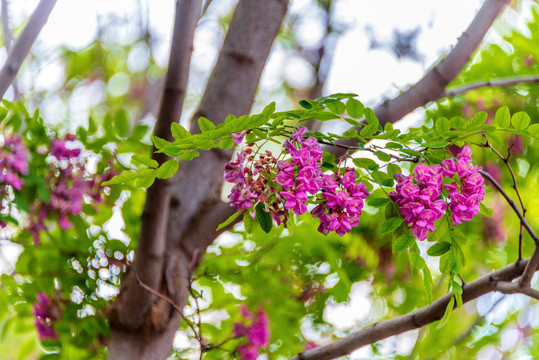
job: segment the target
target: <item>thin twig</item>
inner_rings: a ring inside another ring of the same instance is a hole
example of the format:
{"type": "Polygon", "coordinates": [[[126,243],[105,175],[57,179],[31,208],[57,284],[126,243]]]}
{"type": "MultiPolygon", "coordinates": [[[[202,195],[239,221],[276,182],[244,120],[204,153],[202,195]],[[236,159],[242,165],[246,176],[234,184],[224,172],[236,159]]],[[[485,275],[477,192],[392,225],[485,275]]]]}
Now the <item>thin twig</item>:
{"type": "Polygon", "coordinates": [[[524,76],[522,77],[517,77],[494,79],[488,80],[475,82],[471,84],[466,85],[446,91],[444,97],[453,97],[472,90],[484,87],[503,87],[512,86],[524,83],[539,83],[539,76],[524,76]]]}
{"type": "Polygon", "coordinates": [[[499,281],[495,286],[496,291],[501,292],[505,294],[514,294],[518,293],[526,295],[539,301],[539,291],[532,288],[528,286],[522,287],[519,282],[499,281]]]}
{"type": "Polygon", "coordinates": [[[529,287],[534,273],[539,265],[539,239],[526,220],[512,199],[508,195],[498,182],[487,172],[483,170],[479,170],[479,173],[490,181],[502,195],[513,209],[521,221],[522,225],[524,226],[534,241],[536,245],[534,252],[523,273],[519,283],[521,287],[529,287]]]}
{"type": "Polygon", "coordinates": [[[520,279],[519,283],[521,287],[530,287],[531,281],[535,272],[539,265],[539,249],[536,244],[536,247],[526,267],[524,272],[520,279]]]}
{"type": "MultiPolygon", "coordinates": [[[[363,148],[344,144],[334,143],[322,140],[317,141],[321,144],[336,147],[345,149],[349,151],[367,151],[373,153],[374,153],[379,150],[375,150],[371,148],[363,148]]],[[[392,158],[398,160],[398,161],[413,162],[418,162],[418,158],[403,158],[396,155],[389,153],[385,153],[388,155],[392,158]]]]}
{"type": "MultiPolygon", "coordinates": [[[[509,162],[510,152],[510,147],[508,150],[508,154],[506,158],[492,146],[487,139],[486,145],[504,162],[510,173],[513,181],[513,188],[514,188],[520,203],[523,217],[525,218],[527,210],[526,209],[519,191],[515,174],[509,162]]],[[[522,250],[523,230],[523,226],[522,221],[520,225],[519,244],[519,251],[518,260],[522,260],[522,250]]]]}
{"type": "MultiPolygon", "coordinates": [[[[328,345],[321,346],[315,349],[303,352],[301,356],[294,356],[290,360],[326,360],[336,358],[349,353],[361,347],[404,332],[422,327],[438,320],[442,318],[452,294],[447,294],[432,303],[432,305],[424,307],[411,313],[372,325],[359,330],[328,345]]],[[[497,283],[504,281],[508,282],[519,277],[528,263],[528,260],[522,260],[521,262],[515,263],[493,272],[467,284],[463,289],[462,300],[466,303],[482,295],[496,290],[497,283]]]]}
{"type": "Polygon", "coordinates": [[[4,65],[0,71],[0,98],[4,97],[6,91],[13,81],[23,61],[26,57],[42,28],[45,24],[57,0],[41,0],[29,20],[21,34],[14,43],[4,65]]]}
{"type": "Polygon", "coordinates": [[[142,281],[139,277],[136,271],[134,266],[131,266],[131,270],[132,270],[135,276],[137,283],[146,290],[152,294],[160,298],[170,304],[174,309],[182,318],[187,323],[196,336],[197,333],[195,328],[191,321],[184,315],[182,310],[180,306],[175,303],[172,299],[165,295],[153,289],[142,281]]]}
{"type": "Polygon", "coordinates": [[[484,177],[488,179],[502,195],[517,215],[528,232],[534,241],[535,241],[536,245],[539,244],[539,239],[526,220],[523,215],[520,211],[515,203],[509,196],[501,186],[489,173],[484,170],[479,170],[479,173],[484,177]]]}

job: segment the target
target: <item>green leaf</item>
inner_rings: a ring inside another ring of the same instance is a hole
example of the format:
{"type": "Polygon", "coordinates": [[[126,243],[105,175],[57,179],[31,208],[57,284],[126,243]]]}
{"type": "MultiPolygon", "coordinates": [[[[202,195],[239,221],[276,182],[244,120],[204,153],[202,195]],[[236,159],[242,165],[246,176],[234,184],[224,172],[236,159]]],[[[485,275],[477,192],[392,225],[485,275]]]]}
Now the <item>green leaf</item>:
{"type": "Polygon", "coordinates": [[[177,140],[183,139],[188,137],[192,135],[184,128],[184,127],[179,124],[175,122],[174,121],[171,125],[171,132],[174,138],[177,140]]]}
{"type": "Polygon", "coordinates": [[[442,242],[436,243],[426,252],[430,256],[440,256],[444,254],[450,250],[451,246],[450,242],[443,241],[442,242]]]}
{"type": "Polygon", "coordinates": [[[439,133],[443,134],[449,132],[450,128],[450,122],[447,118],[443,117],[438,119],[437,120],[435,124],[435,128],[439,133]]]}
{"type": "Polygon", "coordinates": [[[429,305],[432,305],[433,295],[432,296],[433,288],[434,284],[433,283],[431,274],[429,269],[426,265],[423,269],[424,286],[425,290],[425,291],[429,305]]]}
{"type": "Polygon", "coordinates": [[[524,130],[528,127],[530,122],[530,118],[528,114],[523,111],[521,111],[514,114],[511,119],[511,123],[515,129],[524,130]]]}
{"type": "Polygon", "coordinates": [[[450,253],[448,265],[449,265],[449,269],[450,269],[452,273],[458,274],[460,272],[459,265],[457,258],[452,254],[450,253]]]}
{"type": "Polygon", "coordinates": [[[309,110],[313,108],[313,105],[311,104],[315,103],[313,101],[308,99],[304,99],[299,101],[299,105],[304,108],[309,110]]]}
{"type": "Polygon", "coordinates": [[[532,124],[527,130],[531,135],[535,137],[539,136],[539,124],[535,123],[537,124],[532,124]]]}
{"type": "Polygon", "coordinates": [[[393,142],[389,142],[387,143],[386,143],[385,147],[389,149],[402,149],[403,147],[403,145],[399,143],[393,142]]]}
{"type": "Polygon", "coordinates": [[[380,231],[381,234],[383,234],[394,231],[395,230],[401,225],[403,221],[403,217],[394,217],[387,219],[382,225],[380,231]]]}
{"type": "Polygon", "coordinates": [[[340,99],[347,98],[357,97],[358,95],[354,93],[337,93],[329,95],[329,97],[340,99]]]}
{"type": "Polygon", "coordinates": [[[140,172],[140,177],[135,181],[135,185],[138,187],[147,188],[151,186],[155,180],[156,174],[157,176],[157,171],[154,169],[145,169],[140,172]]]}
{"type": "Polygon", "coordinates": [[[229,225],[237,219],[242,213],[243,212],[237,212],[232,215],[226,220],[217,227],[216,231],[218,231],[225,227],[229,225]]]}
{"type": "Polygon", "coordinates": [[[473,117],[473,118],[466,122],[466,124],[465,128],[470,128],[478,126],[483,124],[486,120],[488,116],[489,115],[485,112],[483,111],[478,113],[473,117]]]}
{"type": "Polygon", "coordinates": [[[270,232],[273,225],[272,219],[270,214],[265,211],[264,205],[263,203],[259,202],[255,208],[256,212],[256,218],[264,232],[268,233],[270,232]]]}
{"type": "Polygon", "coordinates": [[[465,128],[466,124],[466,122],[463,117],[457,116],[455,117],[453,117],[450,121],[450,126],[455,129],[461,129],[465,128]]]}
{"type": "Polygon", "coordinates": [[[323,151],[323,154],[322,159],[323,163],[326,163],[335,164],[335,155],[329,152],[325,151],[323,151]]]}
{"type": "Polygon", "coordinates": [[[210,121],[206,118],[201,116],[200,118],[199,116],[198,123],[199,127],[202,133],[212,130],[215,128],[215,125],[210,121]]]}
{"type": "Polygon", "coordinates": [[[251,215],[251,211],[247,210],[244,214],[243,219],[244,226],[247,233],[253,233],[258,223],[256,219],[253,219],[251,215]]]}
{"type": "Polygon", "coordinates": [[[391,160],[391,156],[390,155],[385,153],[381,151],[376,151],[374,154],[378,159],[382,161],[387,162],[391,160]]]}
{"type": "Polygon", "coordinates": [[[415,238],[412,236],[407,235],[403,235],[401,236],[395,240],[394,240],[392,248],[394,254],[401,252],[414,245],[416,242],[415,238]]]}
{"type": "Polygon", "coordinates": [[[361,168],[364,168],[368,170],[373,171],[378,170],[379,166],[375,161],[369,158],[355,158],[354,160],[353,158],[353,163],[357,166],[361,168]]]}
{"type": "Polygon", "coordinates": [[[430,234],[427,241],[438,242],[449,233],[449,228],[447,218],[443,217],[439,223],[436,227],[435,231],[430,234]]]}
{"type": "Polygon", "coordinates": [[[484,205],[483,202],[480,202],[479,204],[480,208],[480,212],[485,216],[490,217],[493,215],[493,210],[484,205]]]}
{"type": "Polygon", "coordinates": [[[186,150],[179,158],[180,160],[185,161],[189,161],[195,158],[200,156],[199,152],[196,150],[186,150]]]}
{"type": "Polygon", "coordinates": [[[224,150],[231,149],[234,145],[234,139],[230,136],[224,136],[219,143],[219,148],[223,149],[224,150]]]}
{"type": "Polygon", "coordinates": [[[330,111],[336,114],[340,114],[344,113],[345,109],[345,105],[340,101],[333,101],[327,103],[326,106],[330,111]]]}
{"type": "Polygon", "coordinates": [[[175,174],[179,167],[179,162],[176,160],[169,160],[167,161],[161,165],[157,171],[157,177],[160,179],[164,179],[169,178],[175,174]]]}
{"type": "Polygon", "coordinates": [[[402,170],[401,169],[398,165],[394,164],[388,164],[387,169],[388,175],[392,176],[392,177],[397,174],[402,174],[402,170]]]}
{"type": "Polygon", "coordinates": [[[359,119],[363,117],[365,108],[363,104],[359,101],[353,98],[351,98],[347,100],[346,105],[346,111],[349,116],[356,119],[359,119]]]}
{"type": "Polygon", "coordinates": [[[365,117],[369,125],[365,126],[360,132],[360,135],[364,137],[370,137],[374,135],[378,130],[379,122],[374,112],[370,108],[366,108],[365,111],[365,117]]]}
{"type": "Polygon", "coordinates": [[[387,205],[390,201],[389,199],[385,198],[374,198],[370,197],[368,198],[367,199],[367,204],[370,206],[377,207],[381,207],[387,205]]]}
{"type": "Polygon", "coordinates": [[[117,135],[123,138],[127,137],[129,133],[130,125],[130,123],[127,112],[125,110],[121,109],[116,114],[114,121],[114,127],[117,135]]]}
{"type": "Polygon", "coordinates": [[[503,106],[497,110],[495,117],[495,121],[497,125],[501,128],[506,128],[509,126],[510,122],[510,112],[508,107],[507,106],[503,106]]]}
{"type": "Polygon", "coordinates": [[[375,171],[371,173],[371,174],[374,180],[380,185],[388,187],[393,186],[394,181],[393,177],[390,176],[386,173],[379,171],[375,171]]]}
{"type": "Polygon", "coordinates": [[[452,295],[447,306],[445,313],[440,322],[437,326],[436,329],[439,329],[443,327],[446,323],[450,315],[453,310],[455,302],[455,299],[452,295]]]}
{"type": "Polygon", "coordinates": [[[439,269],[441,273],[445,274],[450,272],[449,261],[452,254],[449,252],[444,254],[440,257],[439,265],[439,269]]]}
{"type": "Polygon", "coordinates": [[[426,267],[426,265],[425,261],[417,252],[413,251],[412,250],[409,254],[409,258],[410,264],[412,269],[416,270],[420,270],[426,267]]]}
{"type": "Polygon", "coordinates": [[[343,136],[353,138],[359,138],[359,134],[358,134],[357,130],[353,129],[352,129],[345,131],[343,134],[343,136]]]}
{"type": "Polygon", "coordinates": [[[151,168],[157,168],[159,165],[157,161],[145,156],[141,156],[141,155],[136,154],[132,156],[131,160],[134,161],[138,162],[151,168]]]}
{"type": "Polygon", "coordinates": [[[102,183],[103,186],[114,185],[120,184],[124,184],[140,177],[140,174],[135,172],[125,172],[118,175],[117,175],[111,179],[102,183]]]}
{"type": "Polygon", "coordinates": [[[162,149],[167,146],[171,145],[173,143],[168,142],[168,141],[155,136],[152,136],[152,141],[157,149],[161,150],[162,149]]]}

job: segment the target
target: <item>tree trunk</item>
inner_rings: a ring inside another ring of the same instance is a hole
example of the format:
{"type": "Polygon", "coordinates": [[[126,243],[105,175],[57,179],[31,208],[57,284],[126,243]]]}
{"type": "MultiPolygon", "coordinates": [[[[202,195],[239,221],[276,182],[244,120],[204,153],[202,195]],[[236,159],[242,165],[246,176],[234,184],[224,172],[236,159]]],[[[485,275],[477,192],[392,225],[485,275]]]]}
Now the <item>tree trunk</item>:
{"type": "MultiPolygon", "coordinates": [[[[187,300],[189,279],[206,248],[219,235],[215,230],[220,222],[224,221],[232,212],[231,208],[220,200],[224,164],[231,159],[231,151],[213,150],[201,152],[200,158],[181,164],[179,172],[172,179],[170,201],[153,203],[154,199],[148,195],[146,203],[152,203],[155,208],[166,208],[168,215],[164,247],[160,238],[153,236],[152,241],[145,240],[145,250],[137,249],[134,266],[143,279],[153,288],[170,297],[183,309],[187,300]]],[[[198,109],[193,118],[191,131],[195,132],[198,117],[204,116],[215,124],[222,123],[228,114],[242,115],[249,113],[267,57],[287,10],[288,0],[239,0],[220,54],[198,109]]],[[[109,349],[109,359],[165,359],[170,352],[172,341],[180,323],[181,317],[165,302],[148,293],[136,283],[133,274],[127,274],[123,282],[121,291],[109,317],[112,330],[112,337],[109,349]]],[[[159,233],[163,228],[154,228],[155,233],[159,233]]]]}

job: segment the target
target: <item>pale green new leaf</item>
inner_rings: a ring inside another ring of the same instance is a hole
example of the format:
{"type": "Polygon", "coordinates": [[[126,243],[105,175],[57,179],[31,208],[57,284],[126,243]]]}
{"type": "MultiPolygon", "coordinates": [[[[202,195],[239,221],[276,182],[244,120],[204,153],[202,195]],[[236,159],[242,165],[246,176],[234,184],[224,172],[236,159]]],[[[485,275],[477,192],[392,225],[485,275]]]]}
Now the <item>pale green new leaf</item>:
{"type": "Polygon", "coordinates": [[[157,171],[157,177],[160,179],[164,179],[169,178],[175,174],[179,167],[179,164],[177,160],[169,160],[167,161],[161,165],[157,171]]]}
{"type": "Polygon", "coordinates": [[[188,137],[192,135],[184,128],[184,127],[179,124],[175,122],[174,121],[171,125],[171,132],[174,138],[177,140],[183,139],[188,137]]]}
{"type": "Polygon", "coordinates": [[[508,107],[507,106],[503,106],[497,110],[495,117],[495,121],[497,125],[501,128],[506,128],[509,126],[511,118],[510,117],[510,112],[508,107]]]}
{"type": "Polygon", "coordinates": [[[232,215],[226,220],[217,227],[216,231],[218,231],[225,227],[229,225],[239,217],[242,213],[243,212],[237,212],[232,215]]]}
{"type": "Polygon", "coordinates": [[[151,168],[157,168],[159,165],[157,161],[145,156],[140,156],[142,155],[134,154],[131,159],[134,161],[138,162],[151,168]]]}
{"type": "Polygon", "coordinates": [[[416,270],[420,270],[426,267],[426,265],[425,261],[417,252],[413,251],[412,250],[409,254],[409,258],[410,264],[412,269],[416,270]]]}
{"type": "Polygon", "coordinates": [[[444,315],[437,326],[436,329],[439,329],[443,327],[446,323],[450,315],[453,310],[455,302],[454,296],[451,296],[450,300],[448,304],[444,315]]]}
{"type": "Polygon", "coordinates": [[[433,293],[433,282],[431,274],[429,269],[426,265],[423,269],[424,285],[425,291],[429,305],[432,305],[433,296],[432,291],[433,293]]]}
{"type": "Polygon", "coordinates": [[[511,123],[515,129],[521,130],[525,130],[529,125],[530,121],[530,117],[529,116],[526,112],[522,111],[521,111],[514,114],[511,119],[511,123]]]}
{"type": "Polygon", "coordinates": [[[132,172],[124,172],[124,173],[117,175],[111,179],[102,183],[103,186],[114,185],[120,184],[124,184],[140,177],[140,173],[132,172]]]}
{"type": "Polygon", "coordinates": [[[359,101],[353,98],[351,98],[347,100],[346,105],[346,111],[350,117],[357,119],[359,119],[363,117],[365,108],[363,104],[359,101]]]}

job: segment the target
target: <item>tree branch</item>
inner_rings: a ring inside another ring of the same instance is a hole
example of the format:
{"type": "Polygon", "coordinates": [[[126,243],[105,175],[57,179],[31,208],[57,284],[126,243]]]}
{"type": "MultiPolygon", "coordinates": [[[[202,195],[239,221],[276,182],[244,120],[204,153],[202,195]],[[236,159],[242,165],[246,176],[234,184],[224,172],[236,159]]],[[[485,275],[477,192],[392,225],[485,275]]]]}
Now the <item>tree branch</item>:
{"type": "MultiPolygon", "coordinates": [[[[148,238],[141,236],[135,259],[136,270],[146,284],[171,298],[180,309],[184,307],[188,296],[189,272],[195,269],[206,248],[219,234],[215,230],[218,224],[225,220],[234,210],[220,200],[223,166],[230,158],[232,151],[214,150],[201,152],[200,157],[180,165],[180,169],[171,181],[172,194],[170,200],[156,199],[148,193],[146,202],[152,202],[157,214],[145,212],[145,216],[152,216],[156,222],[166,221],[166,243],[161,242],[160,234],[148,233],[148,238]]],[[[203,115],[215,124],[222,123],[229,114],[242,115],[249,113],[267,57],[287,10],[288,0],[240,0],[233,15],[226,38],[198,109],[193,117],[191,132],[199,132],[195,121],[203,115]]],[[[122,323],[115,322],[108,358],[119,360],[165,359],[168,355],[174,337],[182,318],[167,304],[157,300],[153,294],[144,294],[133,276],[128,276],[122,281],[122,289],[115,304],[122,316],[122,323]],[[137,304],[151,308],[135,308],[137,304]]],[[[193,18],[198,21],[199,12],[193,18]]],[[[149,224],[149,218],[142,221],[149,224]]]]}
{"type": "Polygon", "coordinates": [[[534,241],[536,245],[539,244],[539,239],[523,215],[520,211],[515,203],[509,196],[498,182],[487,172],[483,170],[479,170],[479,172],[483,177],[487,178],[502,195],[506,200],[511,207],[519,218],[521,222],[524,226],[534,241]]]}
{"type": "Polygon", "coordinates": [[[476,82],[466,85],[448,90],[446,90],[443,97],[453,97],[467,92],[476,89],[484,87],[505,87],[512,86],[525,83],[539,83],[539,76],[522,76],[520,77],[502,78],[476,82]]]}
{"type": "MultiPolygon", "coordinates": [[[[505,6],[510,0],[486,0],[470,25],[449,54],[429,71],[422,79],[394,99],[388,100],[375,107],[374,111],[382,126],[386,123],[395,123],[413,110],[445,96],[445,88],[461,71],[481,42],[486,33],[505,6]]],[[[337,156],[341,156],[344,151],[333,148],[333,153],[337,156]]],[[[353,145],[357,142],[352,139],[344,143],[353,145]]]]}
{"type": "MultiPolygon", "coordinates": [[[[1,15],[3,28],[5,47],[8,54],[11,49],[12,41],[12,36],[9,25],[9,17],[8,4],[7,0],[2,0],[2,13],[1,15]]],[[[18,99],[20,95],[19,92],[16,80],[16,78],[12,79],[12,84],[14,92],[14,99],[18,99]]]]}
{"type": "Polygon", "coordinates": [[[486,0],[467,30],[462,34],[452,51],[417,83],[394,99],[385,102],[373,109],[382,125],[388,122],[393,123],[400,119],[413,110],[430,102],[438,99],[444,96],[446,86],[459,74],[471,57],[473,53],[479,45],[488,30],[509,1],[507,0],[486,0]]]}
{"type": "MultiPolygon", "coordinates": [[[[189,65],[193,47],[193,38],[201,7],[201,0],[179,0],[176,5],[176,11],[169,63],[159,114],[155,127],[154,135],[172,141],[172,135],[170,129],[171,123],[179,121],[185,96],[189,72],[189,65]]],[[[155,290],[159,290],[162,285],[164,261],[166,229],[170,198],[170,181],[157,179],[148,190],[142,216],[141,229],[133,267],[139,275],[142,282],[155,290]]],[[[136,329],[143,326],[148,312],[155,299],[154,293],[141,292],[134,276],[127,275],[122,284],[122,291],[111,313],[111,327],[136,329]]],[[[160,163],[169,159],[166,155],[155,153],[155,149],[152,157],[160,163]]],[[[114,348],[111,348],[110,354],[114,354],[114,348]]]]}
{"type": "Polygon", "coordinates": [[[536,290],[528,286],[523,288],[518,282],[513,282],[503,281],[496,284],[495,290],[501,292],[505,294],[514,294],[518,293],[526,295],[531,297],[539,301],[539,291],[536,290]]]}
{"type": "MultiPolygon", "coordinates": [[[[371,325],[333,343],[319,347],[315,349],[301,353],[291,358],[290,360],[327,360],[348,354],[361,347],[404,332],[425,326],[442,318],[444,314],[452,294],[447,294],[430,305],[409,314],[371,325]]],[[[484,294],[497,290],[497,285],[503,282],[509,282],[521,275],[525,267],[528,263],[528,260],[524,260],[517,263],[509,265],[499,270],[493,272],[465,285],[462,294],[463,303],[466,303],[484,294]]]]}
{"type": "Polygon", "coordinates": [[[45,24],[57,0],[41,0],[18,39],[14,42],[13,46],[9,52],[6,62],[0,71],[0,98],[3,98],[8,88],[13,81],[23,61],[29,52],[31,47],[35,41],[42,28],[45,24]]]}

